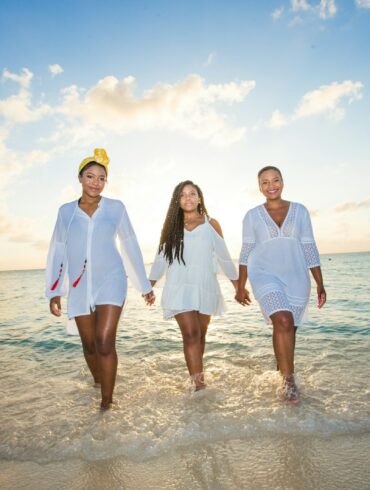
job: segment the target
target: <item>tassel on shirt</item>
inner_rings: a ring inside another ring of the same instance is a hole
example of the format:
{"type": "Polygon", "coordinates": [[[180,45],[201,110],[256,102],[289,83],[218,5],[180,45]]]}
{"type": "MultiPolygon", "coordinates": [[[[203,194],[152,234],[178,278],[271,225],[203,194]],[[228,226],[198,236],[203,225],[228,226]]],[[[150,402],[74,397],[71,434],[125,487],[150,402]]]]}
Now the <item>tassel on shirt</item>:
{"type": "Polygon", "coordinates": [[[75,288],[78,284],[83,276],[86,270],[87,259],[85,259],[83,268],[81,273],[79,277],[74,281],[72,286],[75,288]]]}
{"type": "Polygon", "coordinates": [[[63,268],[63,263],[61,263],[58,277],[56,281],[55,281],[50,289],[52,290],[50,291],[54,291],[56,288],[59,282],[60,278],[62,274],[63,268]]]}

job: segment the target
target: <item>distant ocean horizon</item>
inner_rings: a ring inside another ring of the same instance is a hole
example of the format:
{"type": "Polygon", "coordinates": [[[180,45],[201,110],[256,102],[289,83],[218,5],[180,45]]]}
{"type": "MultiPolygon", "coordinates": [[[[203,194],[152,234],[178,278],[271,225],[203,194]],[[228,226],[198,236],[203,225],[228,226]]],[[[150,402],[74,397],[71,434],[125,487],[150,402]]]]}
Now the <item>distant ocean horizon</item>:
{"type": "MultiPolygon", "coordinates": [[[[370,249],[365,251],[343,252],[324,253],[320,253],[320,257],[325,258],[329,256],[332,257],[332,256],[343,255],[362,254],[366,254],[370,253],[370,249]]],[[[21,272],[34,271],[44,271],[46,267],[36,267],[34,268],[30,267],[32,268],[27,268],[17,269],[13,268],[7,269],[0,269],[0,272],[10,272],[17,271],[21,272]]],[[[144,262],[146,267],[150,267],[154,261],[150,260],[145,260],[144,262]]],[[[238,257],[232,257],[233,261],[237,263],[239,259],[238,257]]]]}
{"type": "Polygon", "coordinates": [[[181,336],[175,321],[163,321],[160,305],[161,288],[156,288],[157,306],[147,308],[139,293],[130,286],[117,337],[119,362],[114,409],[102,414],[99,410],[99,396],[86,369],[78,336],[66,335],[66,313],[59,319],[50,315],[44,293],[44,269],[0,272],[0,379],[3,395],[0,399],[0,485],[2,489],[27,488],[50,488],[87,489],[120,488],[139,489],[264,489],[367,489],[370,478],[368,451],[370,444],[370,391],[368,377],[370,354],[370,251],[322,255],[322,268],[329,301],[322,310],[317,310],[314,283],[312,287],[308,322],[298,329],[296,351],[296,374],[302,397],[301,405],[294,407],[283,405],[278,398],[279,376],[276,372],[271,342],[271,328],[265,325],[256,302],[245,308],[236,303],[231,282],[219,277],[228,310],[225,316],[213,319],[209,328],[205,358],[207,389],[197,395],[191,392],[182,350],[181,336]]]}

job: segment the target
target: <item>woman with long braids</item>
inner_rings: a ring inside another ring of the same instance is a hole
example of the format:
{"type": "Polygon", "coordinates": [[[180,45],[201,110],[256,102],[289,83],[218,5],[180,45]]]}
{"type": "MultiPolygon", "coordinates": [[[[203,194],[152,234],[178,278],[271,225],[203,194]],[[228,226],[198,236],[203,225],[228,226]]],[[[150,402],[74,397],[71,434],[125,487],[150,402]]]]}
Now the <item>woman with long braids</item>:
{"type": "Polygon", "coordinates": [[[166,273],[166,277],[162,297],[162,306],[165,319],[175,318],[182,333],[185,358],[191,379],[196,391],[205,388],[203,369],[203,359],[207,329],[212,315],[221,315],[226,309],[216,276],[218,263],[236,289],[238,275],[222,236],[222,231],[218,222],[214,219],[209,218],[201,189],[189,179],[175,186],[162,230],[158,251],[149,276],[152,286],[166,273]]]}
{"type": "Polygon", "coordinates": [[[79,199],[61,206],[59,212],[48,254],[46,294],[50,301],[50,312],[56,316],[61,316],[61,297],[64,291],[63,284],[67,269],[69,278],[68,309],[68,317],[75,319],[81,339],[85,360],[97,386],[101,386],[101,409],[107,409],[111,406],[117,370],[117,356],[115,345],[117,327],[127,292],[126,270],[135,288],[142,293],[146,302],[152,304],[155,298],[149,281],[146,275],[141,252],[124,204],[120,201],[101,196],[107,178],[109,160],[104,149],[95,149],[93,156],[84,159],[78,168],[78,177],[82,187],[82,195],[79,199]],[[117,235],[121,244],[122,258],[116,247],[117,235]]]}

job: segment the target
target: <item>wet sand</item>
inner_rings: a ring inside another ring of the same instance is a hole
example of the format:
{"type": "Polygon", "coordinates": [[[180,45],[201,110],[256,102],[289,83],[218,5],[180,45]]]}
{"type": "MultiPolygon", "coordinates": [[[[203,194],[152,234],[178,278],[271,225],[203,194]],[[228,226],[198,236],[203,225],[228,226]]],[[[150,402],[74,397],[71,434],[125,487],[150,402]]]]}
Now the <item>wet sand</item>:
{"type": "Polygon", "coordinates": [[[123,457],[98,461],[66,460],[42,465],[34,462],[0,461],[0,487],[4,490],[37,489],[41,490],[62,489],[76,490],[87,489],[92,490],[119,489],[136,490],[199,489],[222,490],[226,489],[323,490],[339,489],[364,490],[369,488],[370,474],[369,456],[370,434],[365,434],[319,438],[310,436],[255,437],[248,440],[234,440],[191,447],[145,461],[137,462],[123,457]]]}

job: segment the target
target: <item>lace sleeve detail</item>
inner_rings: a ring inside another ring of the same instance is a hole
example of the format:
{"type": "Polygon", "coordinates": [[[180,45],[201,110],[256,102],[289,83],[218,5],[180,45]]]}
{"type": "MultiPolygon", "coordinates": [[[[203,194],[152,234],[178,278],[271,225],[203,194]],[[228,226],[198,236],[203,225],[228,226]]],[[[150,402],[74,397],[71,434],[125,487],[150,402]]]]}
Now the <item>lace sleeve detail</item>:
{"type": "Polygon", "coordinates": [[[240,265],[247,265],[249,256],[255,246],[255,243],[243,243],[243,245],[240,253],[239,262],[240,265]]]}
{"type": "Polygon", "coordinates": [[[308,269],[309,268],[320,266],[320,259],[318,250],[316,244],[313,242],[309,243],[302,243],[302,246],[308,269]]]}

